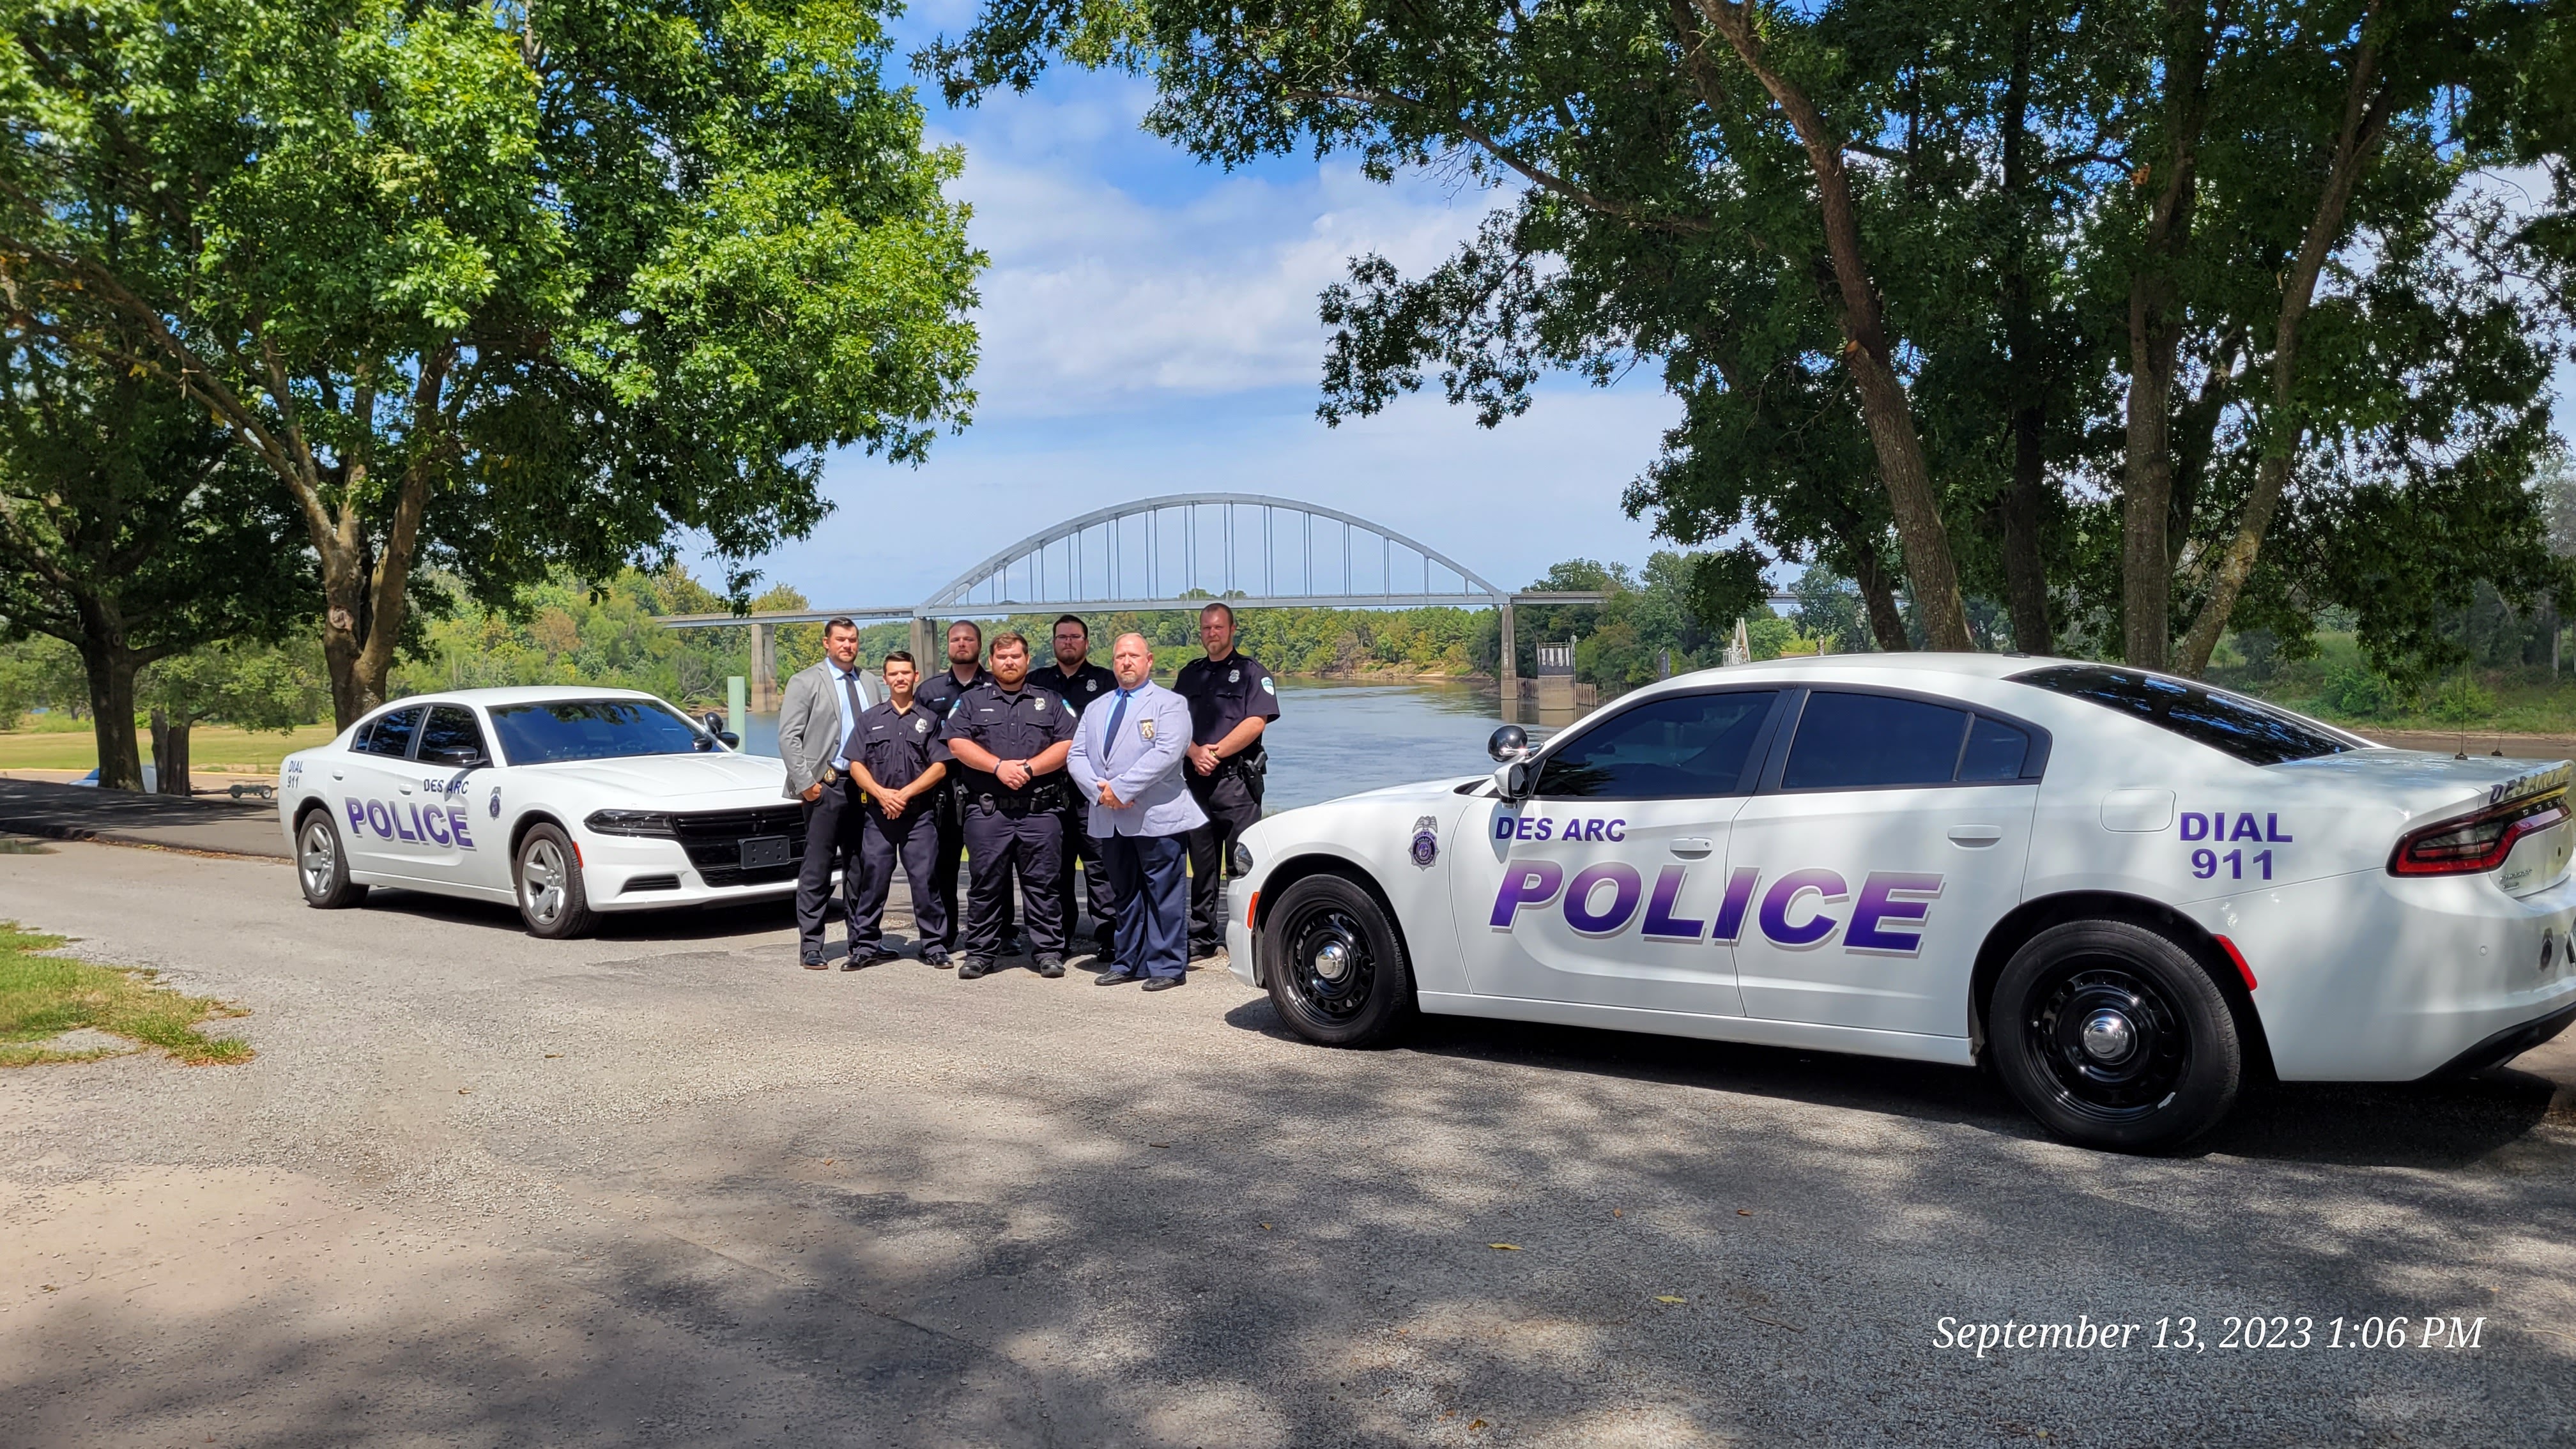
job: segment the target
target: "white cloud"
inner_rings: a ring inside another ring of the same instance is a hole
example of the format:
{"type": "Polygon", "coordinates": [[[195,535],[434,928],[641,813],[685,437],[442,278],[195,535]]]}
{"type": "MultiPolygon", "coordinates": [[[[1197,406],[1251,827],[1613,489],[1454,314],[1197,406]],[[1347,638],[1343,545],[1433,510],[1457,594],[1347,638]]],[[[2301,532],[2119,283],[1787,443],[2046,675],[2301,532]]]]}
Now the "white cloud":
{"type": "Polygon", "coordinates": [[[953,193],[975,207],[970,234],[993,258],[982,284],[980,418],[1046,416],[1138,405],[1168,394],[1203,396],[1288,384],[1313,385],[1327,336],[1316,315],[1319,292],[1344,275],[1353,256],[1381,251],[1411,270],[1434,264],[1471,233],[1494,195],[1415,180],[1381,187],[1346,165],[1269,166],[1249,175],[1199,168],[1168,174],[1187,159],[1158,142],[1139,175],[1112,177],[1101,168],[1127,162],[1138,138],[1103,124],[1114,108],[1087,97],[1058,105],[1015,99],[1008,114],[964,133],[968,169],[953,193]]]}

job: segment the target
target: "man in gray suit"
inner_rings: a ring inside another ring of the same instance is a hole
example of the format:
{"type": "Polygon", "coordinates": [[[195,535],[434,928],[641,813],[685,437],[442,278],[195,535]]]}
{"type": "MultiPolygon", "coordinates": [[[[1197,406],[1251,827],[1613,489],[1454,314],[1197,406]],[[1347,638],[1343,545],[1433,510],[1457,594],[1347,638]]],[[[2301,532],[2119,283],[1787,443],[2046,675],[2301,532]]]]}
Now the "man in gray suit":
{"type": "Polygon", "coordinates": [[[865,805],[850,775],[848,749],[858,718],[877,701],[875,689],[858,665],[859,630],[853,620],[835,617],[824,625],[825,659],[793,676],[785,688],[779,726],[779,752],[786,768],[785,794],[804,802],[805,841],[799,869],[796,905],[801,962],[808,970],[828,969],[823,936],[833,868],[845,851],[850,855],[843,873],[845,921],[861,890],[860,870],[855,851],[849,851],[865,805]]]}
{"type": "Polygon", "coordinates": [[[1187,838],[1208,819],[1180,774],[1192,727],[1188,701],[1151,681],[1151,648],[1133,632],[1116,639],[1112,658],[1118,689],[1082,711],[1066,766],[1090,806],[1089,830],[1103,845],[1119,907],[1114,960],[1095,982],[1108,987],[1143,980],[1145,991],[1160,991],[1185,983],[1188,958],[1187,838]]]}

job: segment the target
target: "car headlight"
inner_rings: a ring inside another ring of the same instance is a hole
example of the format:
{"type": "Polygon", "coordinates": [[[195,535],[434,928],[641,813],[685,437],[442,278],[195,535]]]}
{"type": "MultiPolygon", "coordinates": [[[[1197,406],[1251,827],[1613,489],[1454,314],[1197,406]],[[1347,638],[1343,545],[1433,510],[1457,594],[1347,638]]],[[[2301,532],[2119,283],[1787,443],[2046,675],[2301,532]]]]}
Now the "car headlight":
{"type": "Polygon", "coordinates": [[[1239,841],[1234,844],[1230,861],[1231,874],[1239,878],[1247,875],[1253,870],[1254,858],[1247,846],[1239,841]]]}
{"type": "Polygon", "coordinates": [[[670,838],[675,832],[671,815],[661,812],[622,810],[601,810],[590,814],[585,821],[587,828],[598,834],[670,838]]]}

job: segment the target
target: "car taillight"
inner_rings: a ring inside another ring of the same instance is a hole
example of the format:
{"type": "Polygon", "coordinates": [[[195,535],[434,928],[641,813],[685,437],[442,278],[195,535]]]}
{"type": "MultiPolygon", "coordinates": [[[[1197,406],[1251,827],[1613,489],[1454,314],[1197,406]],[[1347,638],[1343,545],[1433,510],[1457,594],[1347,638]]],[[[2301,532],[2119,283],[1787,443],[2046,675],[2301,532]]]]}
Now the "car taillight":
{"type": "Polygon", "coordinates": [[[2400,838],[2389,863],[2389,872],[2403,877],[2481,873],[2499,868],[2522,838],[2565,822],[2570,816],[2562,793],[2516,801],[2414,830],[2400,838]]]}

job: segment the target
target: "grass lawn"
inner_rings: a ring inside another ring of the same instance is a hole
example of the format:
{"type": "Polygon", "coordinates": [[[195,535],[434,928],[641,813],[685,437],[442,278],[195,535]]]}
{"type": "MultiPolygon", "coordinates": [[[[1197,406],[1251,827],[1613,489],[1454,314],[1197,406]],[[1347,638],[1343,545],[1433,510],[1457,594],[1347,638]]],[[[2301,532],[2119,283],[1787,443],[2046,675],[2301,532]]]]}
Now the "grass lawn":
{"type": "Polygon", "coordinates": [[[255,1055],[245,1042],[207,1037],[194,1028],[203,1020],[247,1014],[212,1000],[186,997],[156,983],[149,969],[104,967],[80,961],[32,954],[64,945],[63,938],[25,933],[12,922],[0,921],[0,1067],[92,1059],[107,1051],[57,1052],[33,1044],[83,1026],[157,1047],[190,1065],[242,1062],[255,1055]]]}
{"type": "MultiPolygon", "coordinates": [[[[276,773],[285,755],[327,743],[338,731],[331,724],[316,724],[285,733],[255,733],[227,726],[201,725],[191,730],[190,751],[192,772],[276,773]]],[[[71,730],[41,727],[0,732],[0,768],[87,770],[97,766],[95,736],[86,720],[71,730]]],[[[141,747],[145,764],[150,762],[149,732],[141,731],[141,747]]]]}

